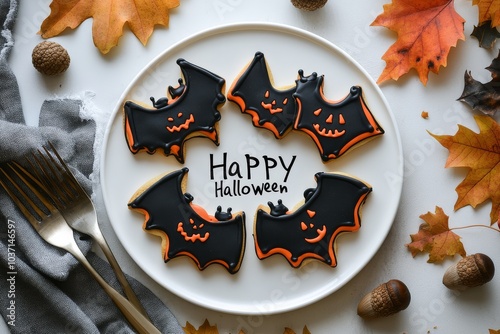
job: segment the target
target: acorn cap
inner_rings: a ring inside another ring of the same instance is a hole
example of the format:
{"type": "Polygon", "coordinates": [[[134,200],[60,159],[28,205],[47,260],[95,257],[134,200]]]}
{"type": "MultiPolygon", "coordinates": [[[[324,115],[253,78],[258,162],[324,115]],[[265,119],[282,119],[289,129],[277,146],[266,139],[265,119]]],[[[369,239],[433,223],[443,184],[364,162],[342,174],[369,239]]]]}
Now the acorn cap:
{"type": "Polygon", "coordinates": [[[55,42],[47,41],[43,41],[36,46],[33,50],[32,55],[32,62],[34,67],[41,73],[47,75],[55,75],[60,74],[66,71],[70,64],[70,57],[65,48],[59,44],[55,42]]]}
{"type": "Polygon", "coordinates": [[[385,317],[396,313],[407,308],[409,305],[411,298],[410,292],[405,284],[398,280],[391,280],[386,283],[381,284],[366,295],[363,298],[358,305],[357,313],[360,317],[367,318],[385,317]]]}
{"type": "Polygon", "coordinates": [[[479,286],[491,281],[494,275],[495,269],[493,262],[487,255],[479,253],[470,255],[462,259],[447,269],[443,277],[443,284],[450,289],[462,291],[468,288],[479,286]]]}
{"type": "Polygon", "coordinates": [[[327,0],[291,0],[291,2],[296,8],[308,11],[313,11],[323,7],[326,4],[327,0]]]}

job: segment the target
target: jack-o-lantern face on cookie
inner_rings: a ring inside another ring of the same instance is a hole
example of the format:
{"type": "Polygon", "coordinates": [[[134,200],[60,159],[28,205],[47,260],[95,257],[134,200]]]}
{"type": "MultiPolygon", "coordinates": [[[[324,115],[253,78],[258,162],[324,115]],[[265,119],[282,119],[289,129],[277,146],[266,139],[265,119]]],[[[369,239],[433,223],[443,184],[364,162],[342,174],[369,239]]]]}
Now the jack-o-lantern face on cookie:
{"type": "Polygon", "coordinates": [[[312,124],[319,136],[330,138],[337,138],[343,136],[346,132],[345,126],[346,122],[342,113],[336,114],[329,112],[323,112],[323,108],[317,108],[312,114],[317,117],[317,122],[312,124]]]}
{"type": "MultiPolygon", "coordinates": [[[[320,227],[317,227],[315,223],[312,222],[306,223],[303,221],[300,222],[301,229],[304,233],[305,237],[304,238],[305,241],[312,244],[320,242],[326,235],[327,231],[326,225],[319,224],[320,227]]],[[[307,213],[310,218],[313,218],[317,212],[311,210],[307,210],[307,213]]]]}
{"type": "Polygon", "coordinates": [[[194,115],[192,113],[185,116],[185,114],[181,112],[180,112],[178,113],[177,113],[176,117],[172,117],[172,116],[167,118],[168,124],[166,127],[167,131],[171,132],[171,133],[183,131],[181,130],[188,130],[190,127],[195,121],[194,115]]]}
{"type": "Polygon", "coordinates": [[[197,225],[193,219],[191,218],[186,226],[182,221],[178,223],[177,231],[183,236],[185,241],[196,242],[196,241],[205,242],[209,238],[210,234],[209,232],[202,232],[204,226],[204,222],[197,225]],[[190,230],[192,232],[187,232],[190,230]]]}
{"type": "Polygon", "coordinates": [[[283,101],[278,101],[272,96],[269,90],[266,90],[264,94],[264,98],[262,102],[261,101],[261,106],[266,110],[272,115],[279,113],[282,113],[284,108],[289,102],[289,98],[285,96],[285,97],[281,96],[277,98],[283,101]]]}

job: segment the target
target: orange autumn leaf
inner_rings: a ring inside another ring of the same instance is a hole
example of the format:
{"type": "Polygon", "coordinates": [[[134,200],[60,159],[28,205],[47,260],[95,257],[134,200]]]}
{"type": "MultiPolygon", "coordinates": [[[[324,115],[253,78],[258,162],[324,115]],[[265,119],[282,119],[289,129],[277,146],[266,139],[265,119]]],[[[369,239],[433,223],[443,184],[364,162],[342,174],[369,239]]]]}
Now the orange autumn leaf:
{"type": "Polygon", "coordinates": [[[429,253],[428,263],[442,262],[446,256],[453,256],[457,253],[463,257],[467,256],[465,250],[459,236],[450,230],[448,223],[448,217],[440,207],[436,207],[435,213],[429,212],[420,216],[420,218],[425,222],[421,224],[418,233],[410,235],[412,242],[406,245],[410,251],[413,257],[420,253],[426,252],[429,253]]]}
{"type": "Polygon", "coordinates": [[[500,334],[500,329],[498,330],[489,329],[489,334],[500,334]]]}
{"type": "Polygon", "coordinates": [[[67,29],[74,29],[87,19],[93,18],[92,30],[94,45],[104,54],[108,53],[110,49],[117,45],[119,39],[123,33],[124,26],[127,25],[144,46],[152,33],[155,25],[168,26],[169,18],[169,10],[178,6],[180,0],[59,0],[53,0],[50,5],[51,11],[49,15],[41,24],[40,34],[44,38],[50,38],[58,35],[67,29]]]}
{"type": "Polygon", "coordinates": [[[465,179],[455,188],[458,196],[454,209],[457,210],[470,204],[473,208],[489,199],[492,201],[492,208],[490,214],[490,222],[493,224],[498,221],[500,210],[500,125],[491,117],[484,115],[476,115],[475,120],[481,132],[477,133],[461,125],[454,136],[448,135],[435,135],[431,134],[440,144],[449,150],[449,155],[444,167],[467,167],[469,171],[465,179]]]}
{"type": "Polygon", "coordinates": [[[488,21],[491,21],[491,26],[496,27],[500,25],[500,0],[473,0],[473,5],[477,5],[478,9],[479,17],[478,26],[488,21]]]}
{"type": "Polygon", "coordinates": [[[398,39],[386,52],[382,58],[386,62],[386,66],[376,83],[381,83],[390,79],[397,80],[413,68],[417,71],[421,82],[426,85],[430,71],[437,74],[441,66],[446,67],[448,54],[452,46],[456,46],[458,39],[464,40],[464,19],[455,11],[454,0],[393,0],[391,4],[384,5],[384,12],[377,17],[371,25],[376,26],[383,26],[397,33],[398,39]]]}
{"type": "Polygon", "coordinates": [[[204,323],[197,329],[191,324],[188,322],[186,322],[186,326],[182,328],[186,334],[219,334],[219,332],[217,326],[211,326],[208,320],[209,319],[205,319],[204,323]]]}

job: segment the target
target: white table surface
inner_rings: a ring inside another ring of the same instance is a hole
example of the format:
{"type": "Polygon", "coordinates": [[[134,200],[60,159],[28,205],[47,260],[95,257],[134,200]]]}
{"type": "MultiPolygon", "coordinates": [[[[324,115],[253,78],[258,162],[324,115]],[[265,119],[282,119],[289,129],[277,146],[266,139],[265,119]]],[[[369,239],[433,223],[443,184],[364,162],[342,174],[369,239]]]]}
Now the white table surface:
{"type": "MultiPolygon", "coordinates": [[[[273,315],[244,315],[224,314],[194,305],[163,289],[142,272],[122,248],[109,223],[103,222],[103,230],[119,261],[126,271],[152,289],[170,308],[183,326],[188,321],[198,328],[206,318],[223,333],[236,333],[242,329],[247,333],[282,333],[287,326],[299,333],[305,325],[314,333],[488,333],[489,328],[500,329],[500,321],[497,315],[500,308],[500,280],[497,276],[485,286],[454,294],[440,283],[446,267],[457,261],[458,257],[440,264],[427,264],[427,255],[413,257],[404,245],[410,242],[409,234],[416,233],[421,222],[420,215],[441,206],[450,217],[450,225],[488,224],[491,205],[487,202],[475,209],[468,206],[454,213],[453,207],[457,197],[454,189],[466,175],[466,170],[453,170],[443,168],[449,152],[429,136],[426,130],[442,134],[455,134],[458,122],[477,131],[472,111],[456,100],[462,92],[464,71],[470,70],[476,79],[483,82],[490,81],[490,73],[484,69],[498,53],[497,49],[489,51],[479,48],[476,39],[469,36],[477,19],[477,7],[473,7],[471,1],[457,0],[456,5],[457,12],[466,19],[465,30],[466,41],[458,41],[458,47],[451,50],[447,67],[440,69],[439,75],[430,74],[428,85],[423,86],[413,71],[396,82],[390,82],[381,86],[398,124],[403,144],[405,165],[403,193],[398,213],[389,235],[371,262],[353,279],[338,291],[311,305],[291,312],[273,315]],[[411,304],[406,310],[388,318],[366,321],[356,316],[356,306],[364,294],[379,284],[393,278],[400,279],[408,285],[412,296],[411,304]],[[428,120],[421,117],[421,111],[429,112],[428,120]]],[[[21,1],[15,34],[16,43],[10,58],[12,69],[18,78],[25,116],[29,124],[36,124],[41,103],[47,98],[79,94],[84,91],[95,92],[94,103],[103,110],[111,112],[125,88],[138,72],[163,50],[176,42],[206,29],[230,23],[245,22],[268,22],[285,24],[306,30],[325,38],[343,49],[365,68],[369,75],[377,79],[386,64],[380,57],[395,40],[395,35],[385,28],[369,26],[381,11],[386,0],[356,1],[330,0],[324,8],[315,12],[304,12],[294,8],[288,0],[211,0],[205,1],[181,0],[181,6],[171,12],[169,28],[157,28],[145,47],[126,29],[116,48],[103,57],[94,46],[91,37],[91,20],[87,20],[75,30],[51,39],[65,46],[71,57],[71,68],[62,76],[44,77],[31,67],[31,50],[43,39],[36,33],[49,11],[50,0],[32,2],[21,1]]],[[[498,251],[498,233],[485,229],[458,230],[468,253],[482,252],[488,254],[498,266],[500,258],[498,251]]]]}

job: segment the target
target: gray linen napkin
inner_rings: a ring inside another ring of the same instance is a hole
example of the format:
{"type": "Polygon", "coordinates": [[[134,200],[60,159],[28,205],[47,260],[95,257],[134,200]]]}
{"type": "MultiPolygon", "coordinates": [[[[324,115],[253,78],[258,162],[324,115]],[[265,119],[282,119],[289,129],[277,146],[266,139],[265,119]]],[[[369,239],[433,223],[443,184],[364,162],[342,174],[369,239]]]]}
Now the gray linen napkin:
{"type": "MultiPolygon", "coordinates": [[[[2,189],[0,189],[0,311],[11,333],[134,333],[111,300],[90,275],[71,255],[44,242],[20,213],[2,189]]],[[[1,47],[0,56],[0,163],[19,158],[50,140],[68,164],[87,191],[93,190],[89,177],[94,171],[94,145],[96,126],[94,120],[82,119],[83,100],[69,98],[46,101],[41,108],[38,128],[25,125],[17,81],[7,62],[10,51],[14,44],[11,31],[16,19],[18,0],[0,0],[1,47]]],[[[168,308],[150,291],[136,280],[129,278],[130,282],[156,326],[164,333],[184,333],[168,308]]],[[[77,242],[91,263],[107,282],[120,291],[119,285],[109,264],[91,252],[91,241],[84,235],[76,234],[77,242]]]]}

